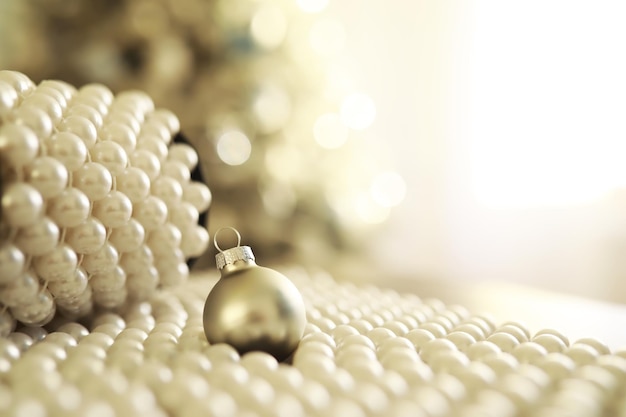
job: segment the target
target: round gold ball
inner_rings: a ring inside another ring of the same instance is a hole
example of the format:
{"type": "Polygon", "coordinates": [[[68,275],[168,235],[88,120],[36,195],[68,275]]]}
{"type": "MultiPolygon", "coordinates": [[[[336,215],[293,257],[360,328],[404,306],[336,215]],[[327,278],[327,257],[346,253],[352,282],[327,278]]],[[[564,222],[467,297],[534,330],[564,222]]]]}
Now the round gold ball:
{"type": "Polygon", "coordinates": [[[241,354],[251,351],[263,351],[272,355],[279,361],[285,360],[296,348],[303,335],[306,323],[305,306],[301,295],[293,283],[285,276],[274,270],[254,265],[228,270],[228,265],[222,272],[222,277],[211,290],[205,304],[203,316],[204,330],[210,344],[227,343],[231,345],[241,354]]]}

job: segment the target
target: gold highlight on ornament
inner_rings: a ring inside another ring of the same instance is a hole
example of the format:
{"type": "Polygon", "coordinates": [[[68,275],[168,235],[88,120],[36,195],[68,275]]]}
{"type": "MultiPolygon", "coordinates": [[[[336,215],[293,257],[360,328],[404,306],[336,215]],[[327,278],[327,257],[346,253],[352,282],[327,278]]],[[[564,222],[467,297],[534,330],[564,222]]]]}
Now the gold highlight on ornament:
{"type": "Polygon", "coordinates": [[[217,250],[216,261],[221,277],[209,294],[204,307],[203,320],[205,334],[210,344],[225,343],[230,344],[241,354],[252,351],[263,351],[270,354],[280,361],[287,359],[297,347],[305,329],[306,321],[305,305],[301,295],[293,283],[285,276],[274,270],[256,265],[251,248],[247,246],[240,246],[241,237],[236,229],[228,227],[218,230],[214,237],[214,243],[217,250]],[[217,241],[218,235],[225,229],[233,230],[238,238],[237,246],[226,250],[220,248],[217,241]]]}

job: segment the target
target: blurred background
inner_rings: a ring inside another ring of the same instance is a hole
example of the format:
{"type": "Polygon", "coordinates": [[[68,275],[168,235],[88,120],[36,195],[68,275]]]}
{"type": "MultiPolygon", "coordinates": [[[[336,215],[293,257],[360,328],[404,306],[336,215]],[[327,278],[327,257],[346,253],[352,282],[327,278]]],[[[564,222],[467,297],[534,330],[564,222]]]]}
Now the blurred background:
{"type": "Polygon", "coordinates": [[[58,77],[79,86],[92,81],[104,83],[116,92],[134,87],[147,91],[158,105],[178,113],[184,133],[201,152],[206,177],[213,194],[209,230],[228,225],[236,226],[262,262],[292,260],[384,282],[394,277],[456,285],[487,282],[512,283],[626,303],[626,55],[622,54],[626,31],[626,5],[620,1],[528,0],[524,2],[425,0],[386,2],[379,0],[28,0],[0,0],[0,68],[22,70],[35,81],[58,77]]]}

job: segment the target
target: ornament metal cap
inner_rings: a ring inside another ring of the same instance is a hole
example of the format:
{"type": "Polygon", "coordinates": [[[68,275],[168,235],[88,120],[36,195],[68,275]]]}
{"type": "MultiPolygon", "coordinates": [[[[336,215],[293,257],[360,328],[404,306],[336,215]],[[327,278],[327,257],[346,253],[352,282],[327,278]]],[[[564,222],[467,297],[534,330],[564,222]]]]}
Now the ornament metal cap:
{"type": "Polygon", "coordinates": [[[231,227],[224,227],[217,231],[214,236],[214,244],[218,252],[215,257],[218,270],[221,270],[227,266],[235,264],[236,261],[254,262],[255,260],[254,254],[249,246],[240,246],[241,241],[241,237],[238,231],[231,227]],[[229,249],[223,250],[220,248],[217,242],[217,237],[222,230],[227,229],[234,231],[237,237],[237,246],[229,249]]]}

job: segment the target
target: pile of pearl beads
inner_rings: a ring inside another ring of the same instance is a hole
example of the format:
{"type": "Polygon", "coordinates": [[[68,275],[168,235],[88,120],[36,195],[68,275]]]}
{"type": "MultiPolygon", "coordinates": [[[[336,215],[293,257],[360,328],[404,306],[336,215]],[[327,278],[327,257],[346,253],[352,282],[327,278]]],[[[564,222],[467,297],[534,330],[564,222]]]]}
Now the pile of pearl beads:
{"type": "Polygon", "coordinates": [[[141,91],[129,91],[114,95],[107,87],[97,84],[86,85],[78,89],[63,81],[47,80],[35,85],[26,75],[13,71],[0,71],[0,169],[2,175],[0,237],[0,335],[15,326],[15,320],[27,325],[38,326],[49,322],[58,311],[69,317],[80,317],[92,312],[94,305],[109,309],[120,308],[126,301],[147,299],[160,286],[175,286],[185,281],[189,273],[186,260],[201,255],[208,245],[208,231],[198,224],[199,213],[207,210],[211,202],[211,193],[205,184],[190,180],[190,173],[198,164],[198,154],[186,144],[169,143],[180,128],[178,118],[167,110],[155,109],[151,98],[141,91]]]}
{"type": "Polygon", "coordinates": [[[263,352],[251,352],[241,356],[231,346],[223,344],[210,345],[204,336],[202,314],[205,297],[217,277],[201,275],[180,286],[162,291],[150,301],[128,306],[118,312],[98,315],[84,325],[57,319],[44,328],[24,328],[0,340],[0,415],[17,416],[169,416],[192,417],[339,416],[348,417],[393,416],[403,417],[626,416],[626,350],[611,351],[603,342],[589,338],[572,341],[555,329],[544,329],[534,333],[517,321],[497,323],[489,316],[471,314],[466,308],[372,286],[338,283],[324,272],[308,272],[299,268],[278,268],[292,278],[305,300],[308,322],[304,337],[292,358],[283,364],[263,352]]]}

